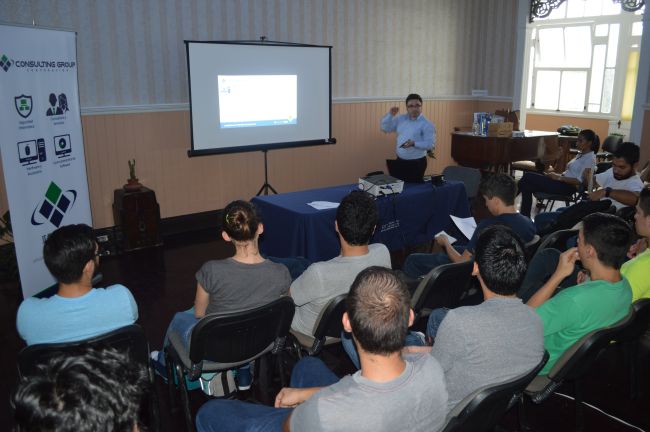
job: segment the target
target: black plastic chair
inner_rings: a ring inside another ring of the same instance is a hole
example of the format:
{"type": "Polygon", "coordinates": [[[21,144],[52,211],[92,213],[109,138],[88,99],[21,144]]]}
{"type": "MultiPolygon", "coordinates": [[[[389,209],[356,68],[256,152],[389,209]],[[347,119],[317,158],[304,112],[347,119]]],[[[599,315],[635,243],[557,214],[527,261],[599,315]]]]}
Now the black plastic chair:
{"type": "Polygon", "coordinates": [[[475,391],[460,402],[448,413],[446,425],[442,432],[453,432],[468,431],[479,432],[491,430],[496,426],[505,413],[521,399],[523,391],[545,365],[549,357],[548,351],[544,351],[541,361],[530,371],[504,382],[483,387],[475,391]]]}
{"type": "Polygon", "coordinates": [[[547,193],[543,192],[534,192],[533,195],[539,203],[538,206],[544,212],[552,210],[553,206],[556,201],[560,201],[564,202],[567,207],[573,203],[578,202],[582,195],[582,191],[576,187],[575,191],[568,195],[547,193]]]}
{"type": "Polygon", "coordinates": [[[464,183],[465,188],[468,200],[472,201],[477,195],[480,182],[482,176],[480,170],[462,166],[452,166],[444,167],[442,174],[445,180],[460,181],[464,183]]]}
{"type": "Polygon", "coordinates": [[[527,262],[531,262],[530,261],[534,255],[540,245],[541,241],[541,239],[539,235],[535,234],[533,238],[529,242],[525,243],[525,249],[527,262]]]}
{"type": "Polygon", "coordinates": [[[567,240],[573,237],[578,235],[579,229],[567,229],[565,230],[560,230],[549,234],[542,239],[536,251],[540,251],[547,248],[554,248],[564,252],[567,249],[566,244],[567,240]]]}
{"type": "Polygon", "coordinates": [[[622,137],[617,135],[609,135],[603,142],[601,147],[602,151],[596,154],[598,161],[611,159],[619,146],[623,141],[622,137]]]}
{"type": "Polygon", "coordinates": [[[626,206],[619,209],[615,210],[615,214],[633,225],[634,223],[634,216],[636,212],[636,210],[635,206],[626,206]]]}
{"type": "Polygon", "coordinates": [[[47,362],[53,357],[62,353],[68,356],[80,355],[86,349],[90,347],[97,349],[108,348],[113,348],[121,352],[128,353],[131,359],[144,367],[146,367],[151,385],[151,391],[148,396],[149,414],[149,428],[154,431],[159,430],[159,403],[154,385],[154,372],[150,366],[149,355],[149,345],[143,330],[139,325],[133,324],[112,331],[102,335],[78,341],[61,343],[39,344],[27,346],[18,353],[17,367],[20,376],[27,376],[35,374],[38,366],[47,362]]]}
{"type": "Polygon", "coordinates": [[[640,362],[638,353],[639,351],[640,339],[646,332],[650,330],[650,298],[644,298],[638,300],[631,305],[634,312],[634,318],[631,324],[621,332],[619,339],[623,344],[630,381],[630,399],[637,399],[639,395],[639,378],[638,374],[640,362]]]}
{"type": "Polygon", "coordinates": [[[319,354],[325,346],[340,342],[340,336],[343,329],[342,320],[342,316],[346,309],[347,292],[330,300],[322,310],[317,319],[314,328],[313,336],[308,335],[292,330],[291,333],[298,345],[294,345],[298,355],[300,358],[302,350],[306,351],[309,356],[314,356],[319,354]]]}
{"type": "MultiPolygon", "coordinates": [[[[598,357],[610,346],[612,341],[618,341],[623,334],[634,321],[634,312],[632,308],[629,313],[622,319],[610,326],[592,331],[581,338],[561,355],[547,375],[539,375],[528,385],[524,393],[530,397],[533,402],[538,404],[543,402],[554,393],[556,389],[566,382],[572,382],[574,386],[576,430],[583,431],[584,423],[582,380],[598,357]]],[[[520,406],[520,425],[524,431],[528,428],[525,425],[523,405],[523,400],[520,406]]]]}
{"type": "Polygon", "coordinates": [[[447,308],[454,308],[459,306],[462,299],[468,292],[471,286],[472,276],[473,261],[466,262],[446,264],[438,266],[425,275],[413,294],[411,301],[411,306],[415,314],[415,323],[418,323],[428,317],[431,311],[436,308],[446,307],[447,308]]]}
{"type": "MultiPolygon", "coordinates": [[[[225,371],[245,365],[269,352],[278,353],[284,348],[284,344],[295,310],[293,300],[289,297],[283,297],[269,304],[247,311],[224,314],[213,314],[205,316],[193,327],[188,348],[178,333],[172,332],[169,338],[169,343],[165,348],[165,354],[168,376],[171,377],[173,368],[179,383],[179,387],[188,432],[194,430],[193,418],[190,409],[185,377],[192,381],[199,379],[202,373],[208,373],[225,371]]],[[[174,379],[168,379],[171,401],[174,405],[174,379]]],[[[282,362],[278,361],[278,367],[282,369],[282,362]]]]}

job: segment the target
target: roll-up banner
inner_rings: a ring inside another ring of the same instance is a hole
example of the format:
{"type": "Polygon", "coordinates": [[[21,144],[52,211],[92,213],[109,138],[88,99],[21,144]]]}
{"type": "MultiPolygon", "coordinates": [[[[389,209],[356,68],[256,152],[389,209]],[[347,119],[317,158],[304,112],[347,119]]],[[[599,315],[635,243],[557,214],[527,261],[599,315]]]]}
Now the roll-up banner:
{"type": "Polygon", "coordinates": [[[24,297],[29,297],[53,285],[55,281],[44,264],[42,250],[44,241],[51,232],[61,226],[79,223],[92,225],[81,123],[77,80],[76,33],[67,31],[0,25],[0,150],[22,288],[24,297]]]}

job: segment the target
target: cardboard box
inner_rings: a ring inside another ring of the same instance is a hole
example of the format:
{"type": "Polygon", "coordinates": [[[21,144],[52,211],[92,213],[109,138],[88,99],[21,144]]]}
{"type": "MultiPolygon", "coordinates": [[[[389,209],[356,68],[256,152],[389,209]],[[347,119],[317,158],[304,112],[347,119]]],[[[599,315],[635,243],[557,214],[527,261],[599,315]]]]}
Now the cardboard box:
{"type": "Polygon", "coordinates": [[[503,122],[501,123],[489,123],[488,129],[487,136],[492,137],[508,137],[512,136],[513,128],[513,122],[503,122]]]}

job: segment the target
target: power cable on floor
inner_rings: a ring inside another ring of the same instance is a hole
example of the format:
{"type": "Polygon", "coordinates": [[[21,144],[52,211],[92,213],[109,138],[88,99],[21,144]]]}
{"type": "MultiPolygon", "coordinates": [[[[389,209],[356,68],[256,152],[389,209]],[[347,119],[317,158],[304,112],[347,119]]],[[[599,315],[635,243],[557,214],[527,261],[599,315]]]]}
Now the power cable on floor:
{"type": "MultiPolygon", "coordinates": [[[[597,411],[618,422],[627,426],[635,429],[641,432],[646,432],[646,431],[621,419],[614,416],[595,406],[583,401],[582,404],[583,404],[597,411]]],[[[554,393],[557,395],[575,401],[575,398],[571,396],[557,392],[554,393]]]]}

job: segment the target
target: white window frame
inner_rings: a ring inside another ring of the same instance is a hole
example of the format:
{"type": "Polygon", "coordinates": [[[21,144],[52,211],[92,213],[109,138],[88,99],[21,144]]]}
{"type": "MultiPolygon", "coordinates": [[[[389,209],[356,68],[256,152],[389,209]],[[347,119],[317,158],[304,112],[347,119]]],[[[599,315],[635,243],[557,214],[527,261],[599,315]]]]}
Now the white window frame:
{"type": "Polygon", "coordinates": [[[594,17],[554,19],[539,20],[526,25],[525,34],[525,47],[523,59],[521,95],[521,109],[527,113],[560,116],[597,118],[611,120],[618,120],[621,113],[627,66],[630,52],[639,48],[630,48],[634,44],[641,45],[641,36],[630,36],[633,22],[643,22],[643,16],[622,11],[620,14],[594,17]],[[584,68],[562,68],[534,67],[531,63],[531,50],[535,42],[532,38],[533,29],[553,28],[586,25],[591,26],[592,36],[592,47],[591,58],[593,62],[593,46],[603,43],[601,39],[598,43],[594,39],[595,26],[599,24],[620,24],[615,68],[614,85],[612,92],[612,100],[610,113],[588,112],[588,104],[591,75],[591,65],[587,71],[587,79],[585,93],[584,109],[580,111],[569,111],[542,109],[529,106],[528,95],[529,77],[532,66],[533,70],[532,78],[531,99],[534,99],[536,79],[536,72],[540,70],[550,70],[567,71],[584,70],[584,68]]]}

